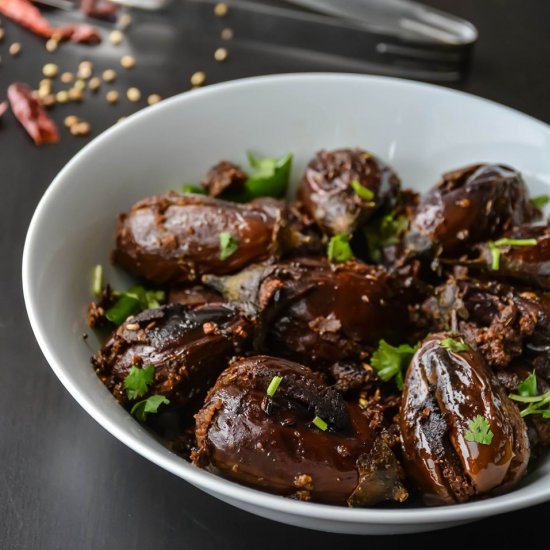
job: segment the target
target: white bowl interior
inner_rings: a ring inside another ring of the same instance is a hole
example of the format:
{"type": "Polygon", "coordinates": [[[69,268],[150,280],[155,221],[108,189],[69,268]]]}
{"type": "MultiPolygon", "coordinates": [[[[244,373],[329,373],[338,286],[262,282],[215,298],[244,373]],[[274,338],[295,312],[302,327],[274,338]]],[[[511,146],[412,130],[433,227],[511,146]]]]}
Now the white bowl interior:
{"type": "Polygon", "coordinates": [[[93,335],[85,342],[80,335],[88,331],[85,322],[86,305],[90,298],[91,267],[99,262],[106,267],[106,279],[120,287],[129,283],[128,278],[108,265],[117,213],[128,209],[133,202],[145,196],[180,188],[184,182],[198,182],[212,164],[223,158],[246,165],[246,150],[271,156],[292,152],[295,156],[293,179],[297,180],[309,158],[318,150],[358,145],[377,154],[396,168],[405,185],[423,191],[434,184],[442,172],[477,161],[503,162],[522,170],[534,194],[550,190],[550,131],[546,125],[496,104],[437,87],[378,77],[310,74],[255,78],[189,92],[141,112],[95,139],[64,168],[44,195],[31,224],[24,252],[23,281],[28,314],[41,348],[57,375],[82,406],[110,432],[149,459],[222,499],[266,517],[315,528],[345,532],[399,532],[429,529],[509,510],[550,498],[550,457],[513,493],[476,503],[436,509],[355,510],[291,501],[242,487],[194,468],[165,449],[118,405],[95,376],[88,359],[99,343],[93,335]]]}

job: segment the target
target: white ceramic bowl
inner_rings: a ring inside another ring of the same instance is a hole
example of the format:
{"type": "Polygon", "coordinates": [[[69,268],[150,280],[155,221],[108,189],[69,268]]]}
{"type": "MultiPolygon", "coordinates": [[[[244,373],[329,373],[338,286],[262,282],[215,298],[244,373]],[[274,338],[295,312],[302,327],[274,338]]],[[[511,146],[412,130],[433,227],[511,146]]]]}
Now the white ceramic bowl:
{"type": "MultiPolygon", "coordinates": [[[[112,248],[116,214],[140,198],[198,181],[212,164],[223,158],[246,164],[245,150],[276,156],[289,151],[295,154],[293,177],[295,181],[317,149],[360,146],[376,153],[396,168],[405,185],[423,191],[434,184],[441,172],[477,161],[505,162],[522,170],[534,193],[548,192],[550,183],[550,127],[540,122],[494,103],[438,87],[389,78],[329,74],[304,74],[254,78],[217,85],[180,95],[139,113],[102,134],[75,156],[54,180],[38,206],[28,232],[23,261],[23,287],[28,314],[39,345],[56,375],[84,409],[114,436],[151,461],[222,500],[253,513],[282,522],[322,530],[347,533],[403,533],[436,529],[532,505],[550,499],[550,455],[514,492],[482,501],[440,508],[354,509],[294,501],[247,488],[195,468],[163,447],[120,406],[98,380],[89,362],[91,350],[100,344],[92,337],[85,343],[82,339],[92,266],[98,263],[109,266],[109,253],[112,248]]],[[[107,279],[119,286],[130,283],[123,274],[107,266],[107,279]]]]}

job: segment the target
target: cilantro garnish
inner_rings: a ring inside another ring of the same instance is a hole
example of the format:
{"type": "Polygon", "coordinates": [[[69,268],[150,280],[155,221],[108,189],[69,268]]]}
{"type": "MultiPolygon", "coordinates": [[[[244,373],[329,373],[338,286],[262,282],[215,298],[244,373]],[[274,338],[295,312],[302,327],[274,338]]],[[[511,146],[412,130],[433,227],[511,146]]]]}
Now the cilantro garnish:
{"type": "Polygon", "coordinates": [[[139,422],[145,422],[147,415],[153,413],[157,413],[159,408],[162,404],[168,405],[170,402],[166,397],[161,395],[156,394],[134,404],[130,412],[134,415],[139,422]]]}
{"type": "Polygon", "coordinates": [[[520,247],[537,246],[537,240],[533,238],[527,239],[515,239],[503,238],[493,242],[488,242],[488,246],[490,251],[492,260],[491,263],[491,270],[496,271],[500,269],[500,263],[501,249],[511,247],[520,247]]]}
{"type": "Polygon", "coordinates": [[[531,202],[535,208],[540,209],[542,209],[550,200],[550,199],[549,195],[545,194],[539,196],[531,198],[531,202]]]}
{"type": "Polygon", "coordinates": [[[406,217],[402,215],[397,215],[394,213],[389,213],[381,217],[377,217],[364,227],[364,234],[366,239],[370,257],[374,261],[379,261],[381,258],[381,252],[384,247],[399,243],[399,236],[407,229],[408,221],[406,217]]]}
{"type": "Polygon", "coordinates": [[[205,195],[207,194],[207,190],[203,187],[202,186],[198,186],[191,184],[187,183],[183,185],[183,192],[186,193],[198,194],[205,195]]]}
{"type": "Polygon", "coordinates": [[[316,417],[311,422],[318,428],[323,431],[327,431],[328,425],[323,419],[318,416],[314,416],[316,417]]]}
{"type": "Polygon", "coordinates": [[[397,347],[392,346],[384,340],[380,340],[378,348],[372,355],[370,363],[377,373],[379,379],[385,382],[394,379],[398,389],[403,390],[404,374],[419,346],[417,345],[413,347],[407,344],[402,344],[397,347]]]}
{"type": "Polygon", "coordinates": [[[278,389],[280,384],[283,379],[281,376],[274,376],[271,381],[266,391],[266,393],[269,397],[273,397],[278,389]]]}
{"type": "Polygon", "coordinates": [[[228,232],[223,232],[219,234],[219,242],[220,250],[219,259],[223,261],[230,257],[231,255],[235,253],[239,246],[237,238],[233,236],[228,232]]]}
{"type": "Polygon", "coordinates": [[[344,262],[354,257],[349,241],[349,235],[346,233],[340,233],[333,236],[330,240],[327,247],[327,256],[330,262],[344,262]]]}
{"type": "Polygon", "coordinates": [[[537,379],[534,369],[517,387],[518,394],[523,397],[533,397],[537,395],[537,379]]]}
{"type": "Polygon", "coordinates": [[[465,343],[461,340],[450,338],[446,338],[441,340],[440,344],[446,349],[455,353],[466,351],[470,351],[470,347],[465,343]]]}
{"type": "Polygon", "coordinates": [[[129,400],[134,400],[146,394],[149,387],[153,383],[155,369],[153,364],[143,368],[140,368],[136,365],[132,365],[128,375],[125,377],[123,385],[129,400]]]}
{"type": "Polygon", "coordinates": [[[103,289],[103,266],[99,264],[94,267],[92,278],[92,294],[97,297],[101,296],[103,289]]]}
{"type": "Polygon", "coordinates": [[[524,417],[531,414],[540,414],[544,418],[550,418],[550,391],[543,394],[538,395],[537,380],[535,372],[534,370],[527,378],[518,385],[517,389],[518,393],[509,395],[509,398],[517,402],[526,404],[527,405],[521,412],[521,416],[524,417]]]}
{"type": "Polygon", "coordinates": [[[107,319],[116,325],[120,325],[130,316],[138,313],[144,310],[159,307],[161,302],[165,299],[165,295],[164,291],[156,290],[147,290],[140,286],[135,286],[126,291],[114,291],[112,294],[118,298],[117,302],[110,308],[106,311],[105,315],[107,319]]]}
{"type": "Polygon", "coordinates": [[[292,163],[293,155],[289,153],[278,158],[258,158],[249,152],[247,156],[253,171],[246,181],[245,185],[247,200],[259,197],[266,196],[281,198],[286,195],[292,163]]]}
{"type": "Polygon", "coordinates": [[[361,198],[367,201],[372,201],[375,196],[373,191],[368,188],[363,186],[358,180],[354,179],[349,183],[357,195],[361,198]]]}
{"type": "Polygon", "coordinates": [[[469,421],[468,426],[468,430],[465,435],[465,439],[470,442],[473,442],[485,445],[490,445],[494,436],[493,432],[490,429],[490,425],[487,419],[480,415],[477,415],[474,419],[469,421]]]}

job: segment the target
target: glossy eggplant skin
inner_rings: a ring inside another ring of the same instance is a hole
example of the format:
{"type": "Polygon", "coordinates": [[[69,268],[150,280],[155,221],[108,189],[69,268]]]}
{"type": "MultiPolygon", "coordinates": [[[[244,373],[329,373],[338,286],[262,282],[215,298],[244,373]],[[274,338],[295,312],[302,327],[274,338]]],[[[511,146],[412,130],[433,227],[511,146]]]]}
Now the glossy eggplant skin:
{"type": "Polygon", "coordinates": [[[539,214],[529,200],[528,190],[520,173],[504,165],[488,164],[477,164],[443,174],[441,181],[422,198],[412,218],[410,230],[406,240],[406,247],[409,253],[440,255],[444,257],[456,257],[469,252],[473,244],[494,239],[513,227],[533,220],[539,214]]]}
{"type": "Polygon", "coordinates": [[[306,211],[326,234],[351,233],[362,223],[368,220],[376,211],[397,197],[400,186],[400,180],[393,170],[369,152],[359,149],[342,149],[333,151],[320,151],[308,164],[298,192],[298,197],[306,211]],[[352,186],[353,179],[373,194],[371,198],[362,198],[352,186]]]}
{"type": "Polygon", "coordinates": [[[406,377],[400,414],[400,422],[405,469],[428,505],[449,504],[464,502],[494,491],[504,491],[510,488],[524,475],[530,455],[526,426],[517,408],[488,368],[481,354],[471,348],[467,351],[452,352],[441,345],[442,339],[449,337],[457,338],[457,334],[441,333],[427,338],[413,358],[406,377]],[[473,420],[478,416],[485,418],[493,435],[491,444],[477,443],[467,435],[473,420]]]}
{"type": "Polygon", "coordinates": [[[272,353],[322,369],[342,361],[361,362],[378,344],[381,338],[391,342],[402,341],[410,330],[406,295],[396,280],[384,269],[352,261],[342,264],[331,264],[323,259],[302,259],[296,261],[268,266],[256,266],[233,277],[221,278],[206,278],[226,299],[256,303],[260,311],[262,337],[257,345],[262,352],[272,353]]]}
{"type": "Polygon", "coordinates": [[[367,419],[356,404],[346,403],[339,393],[325,385],[310,369],[283,359],[265,356],[236,359],[221,375],[207,396],[204,406],[196,416],[196,437],[198,450],[193,457],[195,464],[217,470],[230,479],[271,492],[305,500],[337,504],[369,505],[386,500],[404,501],[408,495],[400,482],[400,468],[393,454],[370,427],[367,419]],[[275,394],[270,398],[266,392],[275,375],[283,378],[275,394]],[[327,422],[326,432],[312,423],[316,416],[327,422]]]}
{"type": "Polygon", "coordinates": [[[532,239],[536,240],[536,244],[531,246],[513,246],[499,247],[499,264],[498,269],[492,269],[493,259],[493,254],[488,244],[479,245],[480,254],[485,272],[490,272],[491,277],[501,280],[508,280],[544,290],[550,290],[550,227],[547,223],[540,225],[525,225],[517,227],[502,236],[503,239],[520,240],[532,239]]]}
{"type": "Polygon", "coordinates": [[[147,395],[159,394],[169,398],[171,408],[200,404],[208,389],[227,365],[230,357],[248,350],[252,338],[253,326],[251,321],[237,309],[220,304],[210,304],[197,307],[186,306],[176,303],[148,310],[131,317],[116,330],[92,359],[97,374],[119,402],[125,405],[129,404],[124,388],[124,380],[133,365],[143,368],[153,364],[155,368],[154,378],[147,395]]]}
{"type": "Polygon", "coordinates": [[[226,274],[238,271],[249,264],[276,256],[279,252],[279,239],[284,217],[284,204],[274,200],[265,200],[244,205],[192,194],[183,195],[171,192],[161,196],[150,197],[136,203],[128,213],[119,216],[115,249],[113,253],[113,262],[129,272],[156,284],[174,283],[187,283],[197,281],[205,273],[226,274]],[[220,234],[226,232],[239,242],[237,249],[228,258],[220,259],[220,234]]]}

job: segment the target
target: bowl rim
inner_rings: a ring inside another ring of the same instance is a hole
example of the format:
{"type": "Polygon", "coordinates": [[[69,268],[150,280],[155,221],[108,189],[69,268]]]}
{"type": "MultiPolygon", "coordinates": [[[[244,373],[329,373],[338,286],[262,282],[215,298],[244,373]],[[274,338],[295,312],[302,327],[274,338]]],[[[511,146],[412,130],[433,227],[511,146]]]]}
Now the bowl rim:
{"type": "Polygon", "coordinates": [[[106,130],[91,141],[69,160],[46,189],[35,210],[26,235],[22,260],[22,279],[24,300],[32,329],[43,354],[53,371],[71,395],[93,419],[125,445],[157,465],[207,492],[222,495],[226,499],[287,515],[350,524],[373,523],[383,524],[436,523],[467,521],[535,505],[550,499],[550,484],[519,496],[513,492],[483,500],[434,508],[430,507],[380,509],[374,508],[355,509],[332,505],[297,501],[244,486],[196,467],[161,446],[140,442],[137,436],[123,428],[70,379],[62,363],[57,361],[46,336],[47,331],[40,322],[38,301],[32,286],[34,247],[43,219],[48,215],[49,205],[65,181],[65,177],[80,161],[100,144],[120,132],[122,128],[153,116],[165,109],[170,109],[179,104],[187,106],[210,96],[216,96],[228,89],[289,84],[298,86],[300,82],[317,81],[363,82],[367,85],[411,88],[453,96],[462,96],[466,99],[528,120],[550,137],[550,126],[535,118],[495,102],[467,93],[436,85],[391,77],[359,74],[314,72],[310,73],[293,73],[251,77],[214,84],[201,89],[184,92],[129,116],[127,120],[106,130]]]}

